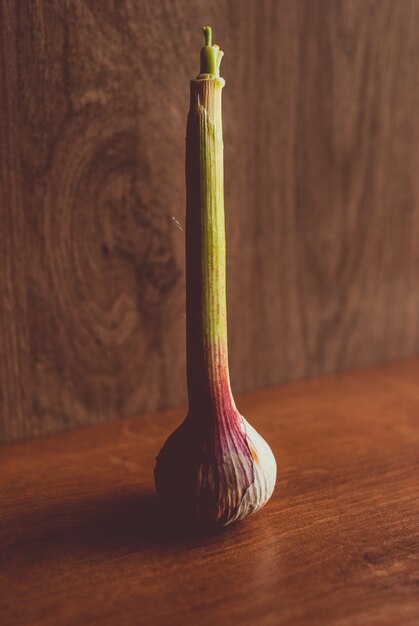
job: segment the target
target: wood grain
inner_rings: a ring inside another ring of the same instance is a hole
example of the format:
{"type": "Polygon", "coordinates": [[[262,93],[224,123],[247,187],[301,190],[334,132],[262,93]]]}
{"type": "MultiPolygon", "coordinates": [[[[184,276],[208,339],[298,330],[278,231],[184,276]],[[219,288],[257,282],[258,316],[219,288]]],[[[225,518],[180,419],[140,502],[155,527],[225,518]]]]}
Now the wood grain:
{"type": "Polygon", "coordinates": [[[177,404],[185,400],[184,239],[172,218],[184,222],[184,140],[190,78],[197,72],[202,23],[211,23],[223,48],[226,187],[231,371],[234,389],[252,388],[345,369],[415,353],[419,351],[419,117],[419,30],[419,3],[415,0],[342,0],[260,0],[137,1],[55,0],[46,1],[0,2],[0,441],[11,441],[111,418],[128,416],[177,404]]]}
{"type": "Polygon", "coordinates": [[[2,446],[0,462],[0,607],[3,626],[81,626],[85,624],[133,626],[185,626],[206,625],[321,626],[414,626],[419,621],[419,500],[418,496],[419,458],[419,361],[317,381],[290,384],[277,390],[254,392],[240,399],[239,407],[272,446],[279,464],[278,483],[271,502],[259,513],[210,537],[177,528],[155,499],[152,477],[154,458],[164,440],[185,414],[175,409],[127,421],[117,421],[25,443],[2,446]]]}

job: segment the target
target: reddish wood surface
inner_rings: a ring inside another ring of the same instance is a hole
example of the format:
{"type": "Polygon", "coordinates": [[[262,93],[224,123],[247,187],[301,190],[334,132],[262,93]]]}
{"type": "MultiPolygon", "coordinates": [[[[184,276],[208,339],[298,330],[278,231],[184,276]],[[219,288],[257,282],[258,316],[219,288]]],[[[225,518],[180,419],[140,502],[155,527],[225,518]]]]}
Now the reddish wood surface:
{"type": "Polygon", "coordinates": [[[185,222],[184,143],[190,79],[197,73],[202,25],[210,23],[223,50],[225,169],[231,370],[234,389],[251,389],[419,353],[419,0],[193,0],[2,0],[0,12],[0,442],[28,438],[80,425],[162,409],[185,401],[184,237],[172,218],[185,222]]]}
{"type": "Polygon", "coordinates": [[[180,409],[127,421],[115,422],[1,448],[0,473],[1,566],[0,585],[0,612],[2,626],[82,626],[86,624],[129,626],[262,625],[417,626],[419,619],[419,382],[419,361],[244,395],[239,406],[271,444],[279,462],[279,480],[272,501],[256,516],[209,538],[181,531],[160,510],[154,495],[152,472],[155,455],[166,437],[184,415],[180,409]]]}

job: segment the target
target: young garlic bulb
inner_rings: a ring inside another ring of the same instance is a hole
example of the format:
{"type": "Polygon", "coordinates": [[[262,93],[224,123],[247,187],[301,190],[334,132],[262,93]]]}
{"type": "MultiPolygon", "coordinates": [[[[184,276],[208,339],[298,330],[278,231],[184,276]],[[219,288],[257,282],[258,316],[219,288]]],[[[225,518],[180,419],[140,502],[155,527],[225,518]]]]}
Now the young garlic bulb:
{"type": "Polygon", "coordinates": [[[155,478],[158,493],[171,509],[186,519],[204,525],[226,525],[244,518],[263,506],[271,496],[276,482],[276,462],[270,447],[237,410],[231,391],[228,366],[227,333],[222,125],[221,108],[221,93],[225,82],[218,74],[223,53],[211,41],[211,28],[204,27],[206,45],[201,51],[201,70],[196,80],[191,81],[191,96],[187,127],[186,158],[187,203],[186,214],[187,364],[189,411],[184,422],[167,440],[157,458],[155,478]]]}
{"type": "Polygon", "coordinates": [[[201,525],[218,525],[225,526],[233,522],[243,519],[266,504],[272,494],[276,479],[276,463],[272,451],[266,442],[246,420],[236,412],[223,420],[220,415],[213,415],[213,424],[203,428],[200,418],[190,414],[177,430],[169,437],[158,456],[155,472],[155,477],[158,493],[170,508],[185,519],[197,521],[201,525]]]}

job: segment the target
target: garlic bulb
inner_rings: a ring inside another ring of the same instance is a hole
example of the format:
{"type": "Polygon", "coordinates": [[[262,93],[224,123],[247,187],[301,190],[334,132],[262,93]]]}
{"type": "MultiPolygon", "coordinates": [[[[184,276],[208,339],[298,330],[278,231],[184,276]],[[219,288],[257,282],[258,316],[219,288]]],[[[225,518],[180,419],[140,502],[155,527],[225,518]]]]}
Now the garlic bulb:
{"type": "Polygon", "coordinates": [[[158,456],[155,472],[155,479],[158,492],[171,510],[188,520],[194,520],[203,525],[218,525],[225,526],[233,522],[243,519],[263,506],[271,496],[276,482],[276,462],[270,447],[251,425],[237,412],[226,416],[213,415],[211,422],[203,423],[201,418],[190,414],[177,430],[169,437],[158,456]]]}
{"type": "Polygon", "coordinates": [[[201,71],[196,80],[191,81],[191,96],[187,127],[186,158],[187,203],[186,216],[187,371],[189,411],[184,422],[167,440],[157,458],[155,478],[158,493],[171,509],[187,519],[206,525],[226,525],[244,518],[260,508],[268,501],[274,489],[276,477],[276,463],[270,447],[249,423],[238,412],[231,392],[228,363],[227,333],[224,202],[223,179],[223,154],[221,96],[224,81],[219,75],[219,67],[223,53],[211,42],[211,28],[204,27],[206,45],[201,51],[201,71]]]}

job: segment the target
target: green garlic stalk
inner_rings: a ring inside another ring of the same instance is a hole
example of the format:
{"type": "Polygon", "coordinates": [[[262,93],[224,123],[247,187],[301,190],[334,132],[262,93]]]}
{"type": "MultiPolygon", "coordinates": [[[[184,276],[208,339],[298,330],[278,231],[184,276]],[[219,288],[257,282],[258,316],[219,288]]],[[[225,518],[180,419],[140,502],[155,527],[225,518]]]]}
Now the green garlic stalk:
{"type": "Polygon", "coordinates": [[[225,81],[220,76],[220,65],[223,53],[212,41],[211,27],[204,27],[206,45],[201,51],[201,68],[197,78],[191,82],[186,144],[186,181],[187,187],[186,234],[187,344],[187,375],[189,408],[187,417],[177,430],[168,438],[157,458],[155,473],[157,491],[173,512],[204,525],[226,525],[243,518],[260,508],[268,501],[273,491],[276,479],[276,463],[270,447],[238,411],[231,392],[228,361],[226,293],[226,250],[224,204],[222,115],[221,96],[225,81]]]}

